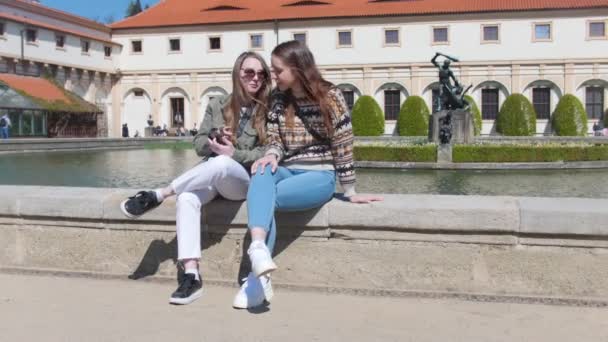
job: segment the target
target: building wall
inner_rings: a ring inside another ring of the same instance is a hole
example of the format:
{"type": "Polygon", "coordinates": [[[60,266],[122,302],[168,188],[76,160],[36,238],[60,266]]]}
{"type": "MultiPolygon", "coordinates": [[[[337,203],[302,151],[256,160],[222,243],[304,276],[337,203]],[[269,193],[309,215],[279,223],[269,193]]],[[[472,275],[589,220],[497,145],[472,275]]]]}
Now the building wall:
{"type": "MultiPolygon", "coordinates": [[[[34,43],[23,41],[24,53],[23,57],[27,60],[49,64],[54,64],[104,72],[113,73],[118,63],[118,57],[120,54],[120,46],[113,44],[105,43],[68,34],[60,33],[65,36],[65,44],[63,48],[56,47],[56,42],[55,38],[56,32],[51,30],[33,27],[37,30],[37,41],[34,43]],[[88,53],[83,53],[81,47],[81,38],[90,42],[90,49],[88,53]],[[113,51],[111,57],[105,57],[104,50],[104,46],[112,46],[113,51]]],[[[5,23],[5,34],[0,40],[0,56],[5,57],[19,59],[21,58],[21,35],[20,31],[30,27],[20,23],[0,18],[0,22],[5,23]]]]}

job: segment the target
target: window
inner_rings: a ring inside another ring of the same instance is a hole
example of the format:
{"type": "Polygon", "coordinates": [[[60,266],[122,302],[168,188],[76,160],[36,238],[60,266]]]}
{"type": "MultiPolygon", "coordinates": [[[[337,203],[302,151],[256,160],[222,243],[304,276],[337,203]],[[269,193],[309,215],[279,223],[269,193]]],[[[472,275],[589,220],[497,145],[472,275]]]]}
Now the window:
{"type": "Polygon", "coordinates": [[[538,24],[534,24],[534,37],[533,41],[551,41],[552,39],[551,24],[549,23],[536,23],[538,24]]]}
{"type": "Polygon", "coordinates": [[[537,119],[550,119],[550,107],[551,109],[550,100],[550,88],[532,88],[532,101],[537,115],[537,119]]]}
{"type": "Polygon", "coordinates": [[[131,52],[134,53],[142,53],[143,49],[141,40],[133,40],[135,41],[131,41],[131,52]]]}
{"type": "Polygon", "coordinates": [[[220,51],[221,49],[221,37],[209,37],[209,50],[214,51],[220,51]]]}
{"type": "Polygon", "coordinates": [[[352,90],[342,90],[342,93],[348,106],[349,110],[352,110],[354,103],[354,91],[352,90]]]}
{"type": "Polygon", "coordinates": [[[399,29],[385,29],[384,32],[384,45],[387,46],[396,46],[400,45],[400,38],[399,33],[400,33],[399,29]]]}
{"type": "Polygon", "coordinates": [[[499,26],[497,25],[482,25],[482,42],[485,43],[494,43],[499,42],[499,26]]]}
{"type": "Polygon", "coordinates": [[[499,96],[498,89],[482,89],[482,120],[495,120],[497,117],[499,109],[499,96]]]}
{"type": "Polygon", "coordinates": [[[104,54],[106,58],[107,56],[107,58],[111,57],[112,51],[112,47],[110,46],[104,46],[104,54]]]}
{"type": "Polygon", "coordinates": [[[263,34],[251,34],[250,37],[250,49],[263,49],[263,34]]]}
{"type": "Polygon", "coordinates": [[[586,87],[586,110],[588,118],[593,119],[602,119],[603,114],[604,102],[604,87],[586,87]]]}
{"type": "Polygon", "coordinates": [[[352,31],[338,31],[338,47],[352,47],[352,31]]]}
{"type": "Polygon", "coordinates": [[[65,44],[65,35],[60,34],[56,34],[55,36],[56,48],[58,48],[63,49],[65,44]]]}
{"type": "Polygon", "coordinates": [[[401,95],[399,90],[384,90],[384,100],[385,104],[384,108],[385,114],[385,120],[397,120],[400,109],[400,103],[401,105],[400,96],[401,95]]]}
{"type": "Polygon", "coordinates": [[[432,89],[432,100],[431,98],[432,104],[432,113],[438,112],[440,108],[440,90],[439,88],[436,88],[432,89]]]}
{"type": "Polygon", "coordinates": [[[606,21],[594,21],[588,23],[588,33],[587,38],[590,39],[605,39],[607,38],[606,31],[606,21]]]}
{"type": "Polygon", "coordinates": [[[436,44],[448,44],[449,42],[448,28],[446,27],[434,27],[432,33],[433,31],[433,43],[436,44]]]}
{"type": "Polygon", "coordinates": [[[307,34],[305,33],[294,33],[293,36],[293,40],[299,41],[300,42],[306,45],[307,43],[307,34]]]}
{"type": "Polygon", "coordinates": [[[3,37],[5,34],[5,23],[1,22],[0,23],[0,37],[3,37]]]}
{"type": "Polygon", "coordinates": [[[171,38],[173,39],[169,39],[169,51],[172,52],[180,52],[181,50],[181,40],[178,38],[171,38]]]}
{"type": "Polygon", "coordinates": [[[37,30],[33,29],[27,29],[26,32],[26,41],[30,43],[35,43],[37,40],[37,30]]]}
{"type": "Polygon", "coordinates": [[[89,52],[90,46],[90,42],[86,40],[81,40],[81,49],[82,53],[88,54],[89,52]]]}

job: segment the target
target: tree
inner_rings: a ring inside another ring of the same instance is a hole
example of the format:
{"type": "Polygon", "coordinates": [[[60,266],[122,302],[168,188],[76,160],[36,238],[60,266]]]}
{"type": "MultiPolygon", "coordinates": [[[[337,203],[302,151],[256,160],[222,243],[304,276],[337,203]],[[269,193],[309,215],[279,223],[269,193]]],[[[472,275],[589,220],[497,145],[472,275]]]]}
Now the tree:
{"type": "Polygon", "coordinates": [[[135,0],[137,1],[131,1],[128,6],[127,9],[126,13],[126,17],[130,17],[142,12],[142,9],[140,0],[135,0]]]}
{"type": "Polygon", "coordinates": [[[352,112],[352,118],[353,132],[355,136],[383,136],[385,123],[383,111],[373,97],[365,95],[358,98],[353,107],[352,112]]]}
{"type": "Polygon", "coordinates": [[[429,117],[430,115],[428,107],[422,97],[418,96],[409,96],[403,104],[400,110],[398,120],[397,122],[398,132],[400,136],[426,136],[428,133],[429,117]]]}
{"type": "Polygon", "coordinates": [[[536,132],[536,113],[534,108],[530,101],[522,94],[511,94],[505,101],[501,107],[496,120],[497,130],[500,133],[506,136],[533,136],[536,132]]]}
{"type": "Polygon", "coordinates": [[[470,111],[473,117],[474,125],[474,135],[478,137],[481,133],[482,127],[482,116],[478,106],[473,98],[474,97],[468,96],[470,95],[465,95],[465,99],[470,105],[470,111]]]}
{"type": "Polygon", "coordinates": [[[587,133],[587,114],[583,105],[579,99],[575,96],[570,94],[566,94],[560,99],[552,116],[552,126],[557,136],[585,136],[587,133]]]}

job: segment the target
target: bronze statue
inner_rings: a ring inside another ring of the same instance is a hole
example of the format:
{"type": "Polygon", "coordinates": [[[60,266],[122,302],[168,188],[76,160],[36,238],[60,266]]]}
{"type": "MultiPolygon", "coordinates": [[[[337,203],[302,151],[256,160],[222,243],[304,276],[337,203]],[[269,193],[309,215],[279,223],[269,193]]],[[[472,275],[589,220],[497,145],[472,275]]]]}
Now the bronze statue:
{"type": "Polygon", "coordinates": [[[442,144],[449,144],[452,137],[452,126],[451,119],[452,111],[458,110],[469,111],[470,104],[464,98],[466,92],[470,89],[472,85],[465,90],[456,78],[450,67],[451,62],[458,62],[458,59],[441,53],[437,52],[430,62],[439,69],[439,77],[440,87],[439,100],[435,111],[441,114],[438,120],[439,128],[439,139],[442,144]],[[437,58],[441,56],[445,58],[442,65],[437,62],[437,58]]]}
{"type": "Polygon", "coordinates": [[[439,107],[436,111],[443,110],[468,109],[469,104],[464,98],[464,96],[471,86],[469,86],[464,92],[462,86],[458,81],[450,68],[451,61],[458,62],[458,59],[441,53],[437,52],[430,62],[439,69],[440,95],[439,107]],[[441,66],[437,61],[437,58],[441,56],[446,58],[441,66]],[[451,83],[453,79],[454,84],[451,83]]]}

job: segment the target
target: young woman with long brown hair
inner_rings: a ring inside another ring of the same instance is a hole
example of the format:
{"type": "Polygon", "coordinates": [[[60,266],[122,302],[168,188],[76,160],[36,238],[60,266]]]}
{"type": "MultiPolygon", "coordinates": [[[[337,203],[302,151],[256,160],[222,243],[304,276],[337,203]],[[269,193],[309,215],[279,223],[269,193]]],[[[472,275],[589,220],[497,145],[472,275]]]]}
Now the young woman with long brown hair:
{"type": "MultiPolygon", "coordinates": [[[[194,140],[194,146],[197,154],[203,158],[203,162],[173,180],[167,187],[154,190],[140,192],[121,203],[122,212],[129,218],[136,218],[160,205],[164,199],[177,194],[176,206],[177,210],[176,217],[178,260],[184,267],[185,272],[176,291],[170,296],[170,304],[188,304],[200,297],[202,292],[202,281],[198,268],[201,252],[200,238],[201,206],[209,202],[219,194],[229,200],[245,200],[250,180],[249,169],[252,163],[263,155],[264,151],[262,145],[265,137],[266,115],[268,111],[267,103],[271,89],[270,70],[262,57],[255,52],[245,52],[238,57],[233,67],[232,76],[233,91],[231,95],[213,98],[206,109],[204,119],[194,140]]],[[[265,285],[270,288],[270,284],[265,285]]]]}
{"type": "MultiPolygon", "coordinates": [[[[248,224],[252,239],[248,252],[251,261],[253,273],[250,277],[258,277],[264,284],[268,274],[277,268],[271,257],[276,235],[275,210],[286,211],[305,210],[320,207],[334,196],[336,175],[344,190],[344,199],[354,203],[366,203],[382,200],[379,196],[357,194],[355,190],[355,173],[353,159],[353,145],[354,139],[348,107],[340,90],[322,77],[309,48],[297,41],[289,41],[276,46],[271,55],[272,75],[277,87],[271,96],[271,109],[267,118],[267,148],[264,156],[252,164],[253,177],[247,196],[247,202],[249,219],[248,224]]],[[[253,299],[261,297],[250,290],[250,307],[263,304],[253,299]]],[[[245,295],[241,289],[235,298],[235,303],[245,295]]]]}

